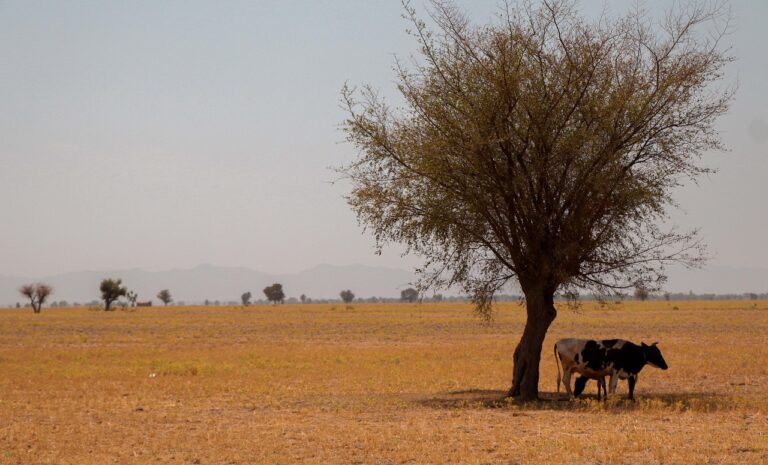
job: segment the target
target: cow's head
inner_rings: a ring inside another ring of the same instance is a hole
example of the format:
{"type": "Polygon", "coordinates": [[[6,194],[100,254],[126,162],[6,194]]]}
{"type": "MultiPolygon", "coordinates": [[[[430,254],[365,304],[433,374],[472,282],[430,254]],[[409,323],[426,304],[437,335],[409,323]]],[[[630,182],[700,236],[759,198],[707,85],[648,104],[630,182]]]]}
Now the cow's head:
{"type": "Polygon", "coordinates": [[[668,369],[668,366],[662,355],[660,350],[658,348],[656,343],[649,345],[642,343],[642,347],[644,352],[647,363],[653,366],[664,370],[668,369]]]}
{"type": "Polygon", "coordinates": [[[574,389],[574,396],[576,397],[580,396],[583,392],[589,379],[590,378],[584,377],[586,376],[581,376],[576,379],[574,389]]]}

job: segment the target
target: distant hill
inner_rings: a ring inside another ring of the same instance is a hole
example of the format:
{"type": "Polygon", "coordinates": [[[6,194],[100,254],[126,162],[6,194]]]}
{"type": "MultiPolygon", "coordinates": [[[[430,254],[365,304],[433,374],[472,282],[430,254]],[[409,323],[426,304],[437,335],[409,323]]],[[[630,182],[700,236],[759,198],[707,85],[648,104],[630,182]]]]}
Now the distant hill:
{"type": "MultiPolygon", "coordinates": [[[[40,281],[52,284],[55,289],[54,299],[72,302],[87,302],[98,298],[98,283],[105,277],[121,278],[128,287],[138,292],[140,300],[157,300],[155,296],[159,290],[166,288],[170,289],[176,301],[195,303],[206,300],[238,301],[241,294],[247,291],[253,292],[254,300],[263,298],[262,288],[275,282],[283,283],[287,297],[298,297],[302,294],[318,299],[337,298],[341,289],[351,289],[359,297],[399,297],[400,291],[411,285],[415,278],[411,271],[400,269],[359,265],[338,266],[323,264],[307,270],[290,274],[270,274],[242,267],[223,267],[203,265],[184,270],[176,269],[158,272],[151,272],[140,270],[85,271],[38,278],[27,278],[0,276],[0,306],[9,305],[22,300],[17,291],[19,286],[27,282],[40,281]]],[[[701,270],[670,269],[667,290],[672,292],[695,293],[738,294],[748,292],[768,293],[768,268],[738,268],[713,265],[701,270]]]]}
{"type": "Polygon", "coordinates": [[[175,301],[200,302],[205,300],[238,301],[242,292],[251,291],[255,299],[263,298],[262,289],[268,285],[278,282],[283,284],[287,297],[299,297],[302,293],[312,298],[337,298],[341,289],[351,289],[358,296],[398,297],[401,290],[409,286],[414,279],[413,273],[405,270],[361,265],[338,266],[323,264],[307,270],[291,274],[271,274],[241,267],[221,267],[209,265],[201,265],[191,269],[150,272],[138,269],[101,271],[82,271],[38,278],[25,278],[0,276],[0,306],[11,304],[22,300],[18,293],[18,287],[26,282],[41,281],[52,284],[55,290],[54,300],[66,300],[70,302],[87,302],[98,298],[98,287],[100,280],[106,277],[121,278],[129,288],[138,292],[140,300],[157,300],[155,296],[160,289],[169,288],[175,301]]]}

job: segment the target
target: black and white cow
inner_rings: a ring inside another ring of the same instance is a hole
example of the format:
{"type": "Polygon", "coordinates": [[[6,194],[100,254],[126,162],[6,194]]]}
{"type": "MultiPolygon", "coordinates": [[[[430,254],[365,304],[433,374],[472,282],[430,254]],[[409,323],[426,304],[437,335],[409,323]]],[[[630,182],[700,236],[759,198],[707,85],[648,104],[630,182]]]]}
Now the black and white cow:
{"type": "MultiPolygon", "coordinates": [[[[556,343],[554,348],[556,363],[559,361],[563,369],[563,381],[569,397],[574,398],[570,386],[570,377],[574,371],[589,379],[597,379],[605,391],[605,377],[610,376],[610,384],[609,393],[614,394],[619,379],[627,379],[629,386],[629,398],[634,400],[634,389],[638,374],[646,364],[665,370],[668,366],[656,344],[648,345],[642,342],[639,346],[631,342],[619,339],[598,340],[568,339],[562,339],[556,343]]],[[[560,365],[558,365],[557,390],[559,394],[561,380],[560,365]]],[[[586,379],[582,382],[586,384],[586,379]]]]}

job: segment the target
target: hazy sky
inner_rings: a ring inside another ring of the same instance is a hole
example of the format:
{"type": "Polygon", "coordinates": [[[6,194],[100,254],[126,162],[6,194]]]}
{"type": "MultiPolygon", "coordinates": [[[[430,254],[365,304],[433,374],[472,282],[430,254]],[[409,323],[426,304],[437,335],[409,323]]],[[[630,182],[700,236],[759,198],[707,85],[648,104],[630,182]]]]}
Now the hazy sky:
{"type": "MultiPolygon", "coordinates": [[[[360,230],[343,197],[346,186],[329,184],[336,177],[330,169],[355,156],[338,127],[345,115],[338,105],[342,83],[371,83],[393,96],[393,53],[404,57],[415,51],[399,1],[130,1],[0,1],[0,275],[40,276],[68,271],[134,268],[153,270],[190,267],[202,263],[249,267],[270,272],[296,271],[319,263],[409,266],[415,259],[402,259],[395,247],[376,257],[371,238],[360,230]]],[[[733,1],[737,29],[729,39],[739,60],[729,71],[729,79],[740,83],[731,111],[719,124],[731,153],[706,155],[705,162],[721,172],[679,192],[682,210],[674,213],[675,222],[686,227],[700,226],[716,263],[737,266],[768,266],[768,70],[768,1],[733,1]]],[[[495,12],[496,0],[459,1],[477,21],[485,21],[495,12]]],[[[582,2],[586,14],[595,15],[602,2],[582,2]]],[[[617,12],[626,2],[608,1],[617,12]]],[[[668,2],[648,2],[649,9],[668,2]]]]}

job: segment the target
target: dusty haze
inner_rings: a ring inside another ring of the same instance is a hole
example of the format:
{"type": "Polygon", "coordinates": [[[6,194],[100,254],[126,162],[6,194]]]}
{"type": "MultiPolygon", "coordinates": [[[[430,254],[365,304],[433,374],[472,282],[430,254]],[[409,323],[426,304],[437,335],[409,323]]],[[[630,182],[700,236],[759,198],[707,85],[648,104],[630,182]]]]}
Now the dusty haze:
{"type": "MultiPolygon", "coordinates": [[[[337,128],[344,115],[337,102],[343,82],[371,82],[397,101],[392,82],[392,55],[408,56],[416,43],[406,35],[400,2],[205,2],[45,2],[5,1],[0,4],[0,134],[0,275],[40,277],[80,270],[146,269],[152,271],[194,267],[203,262],[232,267],[243,266],[271,273],[292,273],[324,263],[410,268],[419,260],[401,257],[397,247],[375,256],[372,239],[361,231],[343,199],[346,187],[328,168],[348,161],[355,155],[337,128]]],[[[706,155],[705,162],[721,172],[679,192],[680,210],[672,213],[672,222],[685,227],[701,227],[715,265],[744,268],[768,265],[766,198],[768,194],[768,61],[765,57],[767,2],[733,1],[736,31],[728,38],[738,59],[729,71],[728,82],[739,81],[739,91],[729,114],[718,123],[731,153],[706,155]]],[[[493,15],[497,1],[459,1],[478,22],[493,15]]],[[[600,9],[585,1],[584,13],[595,17],[600,9]]],[[[608,1],[609,7],[619,13],[625,2],[608,1]]],[[[667,2],[647,2],[649,10],[667,2]]]]}

